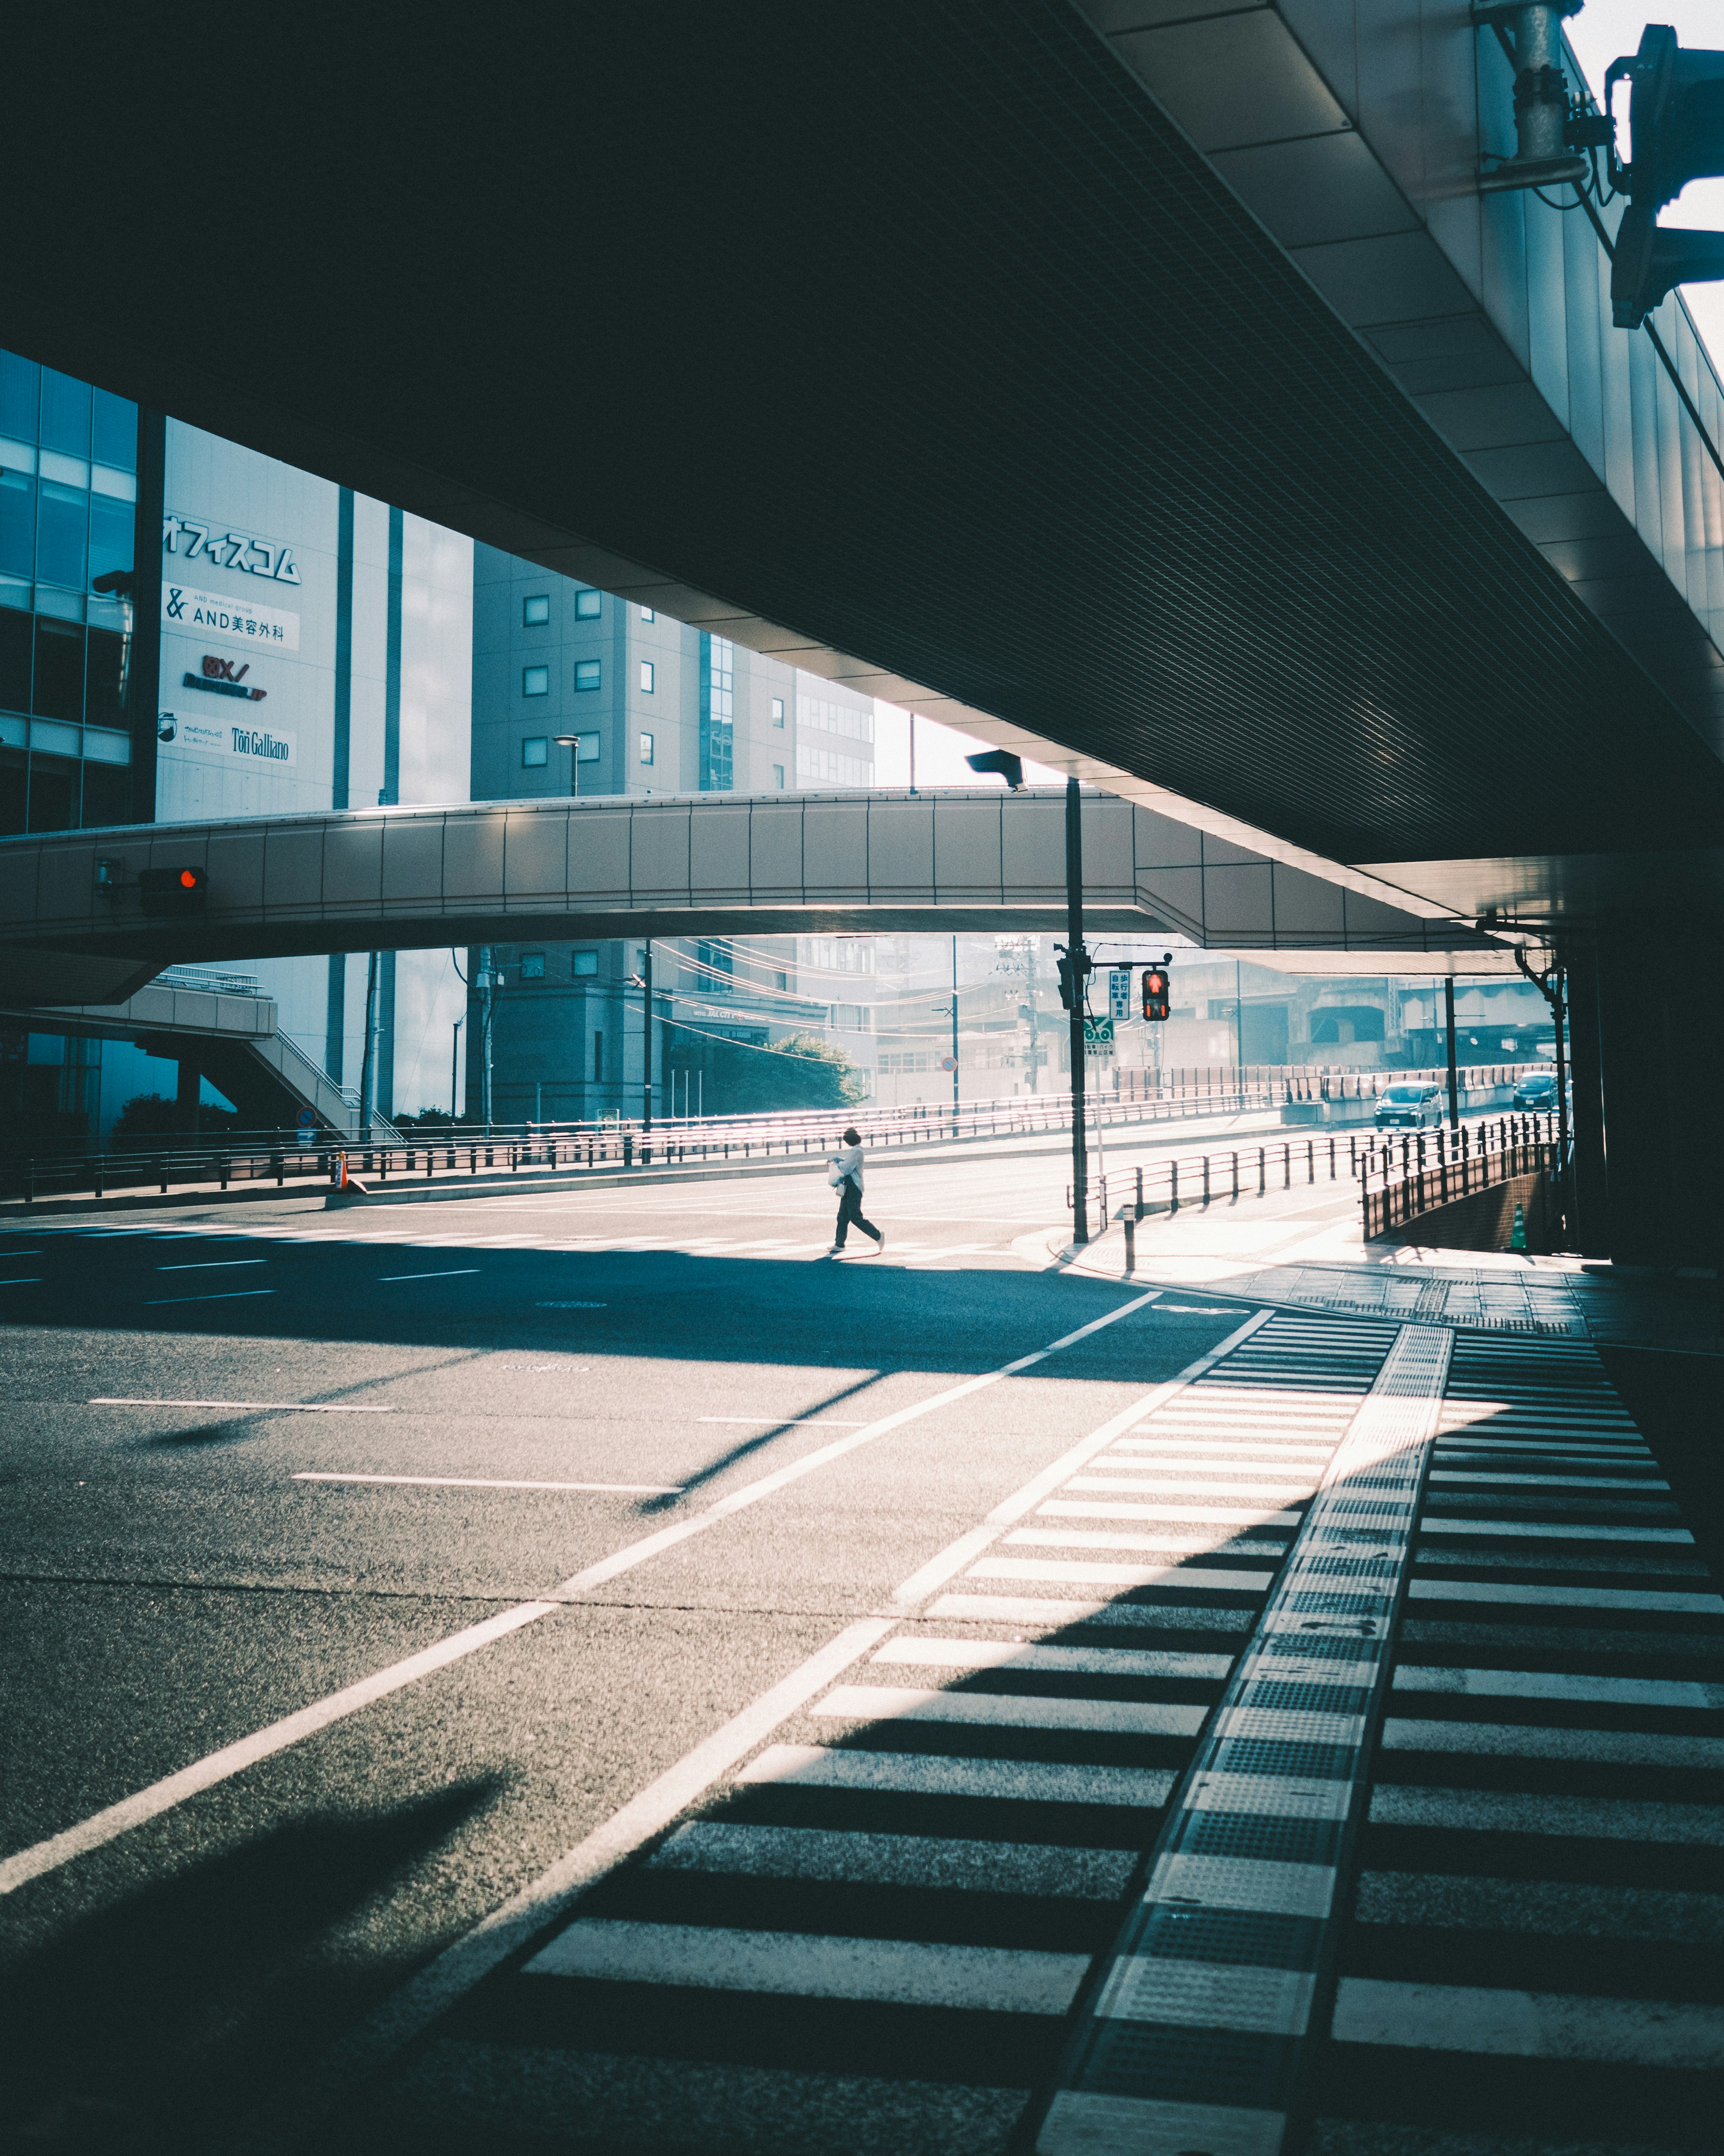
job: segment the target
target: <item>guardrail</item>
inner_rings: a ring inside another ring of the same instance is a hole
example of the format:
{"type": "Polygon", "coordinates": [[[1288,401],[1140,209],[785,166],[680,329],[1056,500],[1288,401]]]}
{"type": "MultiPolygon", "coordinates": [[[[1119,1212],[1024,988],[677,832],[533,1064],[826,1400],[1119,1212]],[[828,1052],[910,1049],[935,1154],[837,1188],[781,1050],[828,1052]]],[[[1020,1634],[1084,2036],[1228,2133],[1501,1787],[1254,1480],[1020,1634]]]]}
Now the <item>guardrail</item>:
{"type": "Polygon", "coordinates": [[[1557,1121],[1554,1116],[1520,1116],[1495,1119],[1454,1134],[1439,1129],[1428,1148],[1424,1132],[1417,1134],[1416,1152],[1409,1140],[1403,1139],[1399,1167],[1387,1160],[1382,1164],[1380,1186],[1373,1192],[1368,1167],[1362,1174],[1361,1196],[1364,1239],[1368,1241],[1439,1207],[1528,1173],[1556,1172],[1560,1167],[1557,1121]]]}
{"type": "MultiPolygon", "coordinates": [[[[842,1109],[772,1117],[656,1122],[650,1132],[637,1122],[403,1132],[374,1128],[368,1137],[267,1135],[249,1145],[234,1133],[192,1146],[157,1145],[105,1154],[30,1156],[12,1169],[15,1188],[28,1203],[49,1194],[106,1196],[121,1190],[216,1183],[223,1191],[239,1183],[339,1180],[341,1155],[346,1155],[350,1176],[363,1181],[503,1173],[552,1173],[826,1158],[839,1131],[856,1112],[842,1109]]],[[[872,1150],[1070,1130],[1070,1098],[1019,1096],[920,1115],[906,1111],[878,1111],[863,1134],[872,1150]]],[[[1086,1117],[1094,1130],[1278,1106],[1271,1091],[1229,1086],[1212,1093],[1096,1094],[1086,1100],[1086,1117]]]]}
{"type": "MultiPolygon", "coordinates": [[[[1455,1129],[1293,1138],[1208,1151],[1098,1173],[1086,1183],[1088,1199],[1105,1219],[1123,1218],[1129,1232],[1145,1215],[1252,1197],[1321,1182],[1357,1181],[1361,1188],[1366,1240],[1409,1221],[1423,1212],[1557,1162],[1557,1118],[1552,1116],[1515,1116],[1475,1120],[1455,1129]]],[[[1073,1189],[1066,1185],[1066,1210],[1073,1210],[1073,1189]]]]}

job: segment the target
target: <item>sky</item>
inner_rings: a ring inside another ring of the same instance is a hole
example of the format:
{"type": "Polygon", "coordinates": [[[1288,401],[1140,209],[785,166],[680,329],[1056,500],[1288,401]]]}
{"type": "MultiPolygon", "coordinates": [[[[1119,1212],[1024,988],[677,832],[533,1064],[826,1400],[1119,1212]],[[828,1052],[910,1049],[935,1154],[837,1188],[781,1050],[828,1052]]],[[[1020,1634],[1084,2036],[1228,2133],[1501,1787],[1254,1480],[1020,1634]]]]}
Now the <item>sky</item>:
{"type": "MultiPolygon", "coordinates": [[[[999,786],[1003,783],[994,777],[978,778],[963,761],[967,753],[987,749],[991,744],[920,716],[916,720],[916,780],[917,788],[977,784],[999,786]]],[[[910,783],[909,732],[911,716],[901,709],[877,701],[875,704],[875,784],[883,787],[907,786],[910,783]]],[[[1042,764],[1025,762],[1026,783],[1064,785],[1064,775],[1042,764]]]]}
{"type": "MultiPolygon", "coordinates": [[[[1596,97],[1602,98],[1604,73],[1614,59],[1636,51],[1644,27],[1650,21],[1674,27],[1683,49],[1724,48],[1724,0],[1587,0],[1581,11],[1564,24],[1566,34],[1596,97]]],[[[1659,222],[1670,227],[1724,230],[1724,178],[1696,182],[1660,213],[1659,222]]],[[[1685,286],[1682,295],[1716,367],[1724,373],[1724,281],[1685,286]]],[[[1616,92],[1619,145],[1625,156],[1630,148],[1627,131],[1628,88],[1624,84],[1616,92]]]]}

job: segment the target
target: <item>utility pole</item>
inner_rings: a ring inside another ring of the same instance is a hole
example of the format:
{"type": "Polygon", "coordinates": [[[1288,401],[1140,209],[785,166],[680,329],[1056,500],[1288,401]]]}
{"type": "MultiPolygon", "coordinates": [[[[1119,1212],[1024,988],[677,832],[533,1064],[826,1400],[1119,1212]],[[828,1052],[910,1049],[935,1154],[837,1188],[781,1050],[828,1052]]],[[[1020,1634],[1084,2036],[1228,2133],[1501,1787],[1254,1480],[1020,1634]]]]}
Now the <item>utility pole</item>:
{"type": "Polygon", "coordinates": [[[360,1111],[367,1142],[376,1116],[379,1038],[379,983],[380,954],[373,950],[368,956],[365,1036],[362,1065],[360,1111]]]}
{"type": "Polygon", "coordinates": [[[1065,809],[1067,892],[1067,954],[1070,986],[1070,1034],[1071,1067],[1074,1242],[1081,1245],[1089,1240],[1086,1139],[1085,1126],[1085,989],[1088,961],[1084,945],[1081,812],[1080,788],[1075,774],[1068,777],[1065,809]]]}
{"type": "Polygon", "coordinates": [[[952,1072],[953,1134],[957,1136],[960,1104],[958,973],[957,968],[957,937],[954,934],[951,938],[952,974],[951,1019],[952,1072]]]}
{"type": "Polygon", "coordinates": [[[1450,1129],[1458,1132],[1460,1126],[1455,982],[1451,973],[1444,980],[1448,1096],[1450,1129]]]}
{"type": "Polygon", "coordinates": [[[1566,1045],[1565,1041],[1566,973],[1559,947],[1552,945],[1552,964],[1542,973],[1534,971],[1526,960],[1524,945],[1516,945],[1514,954],[1518,970],[1542,991],[1550,1009],[1553,1024],[1558,1122],[1558,1183],[1565,1219],[1573,1214],[1568,1194],[1571,1169],[1566,1045]]]}
{"type": "Polygon", "coordinates": [[[481,1044],[480,1074],[481,1089],[481,1114],[486,1137],[490,1137],[492,1127],[492,1036],[493,994],[490,947],[481,947],[479,955],[478,987],[480,991],[481,1044]]]}
{"type": "Polygon", "coordinates": [[[451,1123],[453,1127],[458,1112],[459,1042],[464,1019],[459,1019],[454,1022],[452,1038],[451,1092],[451,1123]]]}
{"type": "Polygon", "coordinates": [[[1038,938],[1033,934],[1026,938],[1029,988],[1029,1090],[1033,1095],[1039,1092],[1039,1036],[1036,1000],[1037,991],[1036,959],[1038,938]]]}
{"type": "Polygon", "coordinates": [[[649,1132],[652,1127],[653,1091],[652,941],[648,938],[643,952],[644,1021],[644,1132],[649,1132]]]}

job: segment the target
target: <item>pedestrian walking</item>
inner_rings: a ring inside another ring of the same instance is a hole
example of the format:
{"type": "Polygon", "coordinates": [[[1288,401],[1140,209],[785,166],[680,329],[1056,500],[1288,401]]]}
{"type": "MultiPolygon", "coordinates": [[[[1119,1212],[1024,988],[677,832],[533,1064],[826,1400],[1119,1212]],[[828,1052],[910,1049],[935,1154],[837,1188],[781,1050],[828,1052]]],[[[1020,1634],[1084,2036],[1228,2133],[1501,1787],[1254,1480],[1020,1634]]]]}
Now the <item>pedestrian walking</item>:
{"type": "Polygon", "coordinates": [[[833,1257],[844,1253],[848,1228],[853,1224],[877,1242],[876,1255],[883,1253],[885,1239],[883,1233],[864,1217],[861,1209],[863,1180],[863,1153],[859,1133],[853,1127],[844,1129],[839,1150],[829,1161],[829,1183],[839,1190],[840,1199],[833,1244],[827,1255],[833,1257]]]}

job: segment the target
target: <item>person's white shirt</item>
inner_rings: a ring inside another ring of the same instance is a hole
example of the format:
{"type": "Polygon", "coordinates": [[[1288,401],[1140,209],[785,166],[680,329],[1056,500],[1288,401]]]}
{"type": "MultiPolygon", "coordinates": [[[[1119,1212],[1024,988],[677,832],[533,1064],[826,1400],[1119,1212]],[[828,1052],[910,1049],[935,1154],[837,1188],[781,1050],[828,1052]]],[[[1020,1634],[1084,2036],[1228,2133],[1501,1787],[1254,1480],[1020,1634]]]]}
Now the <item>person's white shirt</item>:
{"type": "Polygon", "coordinates": [[[863,1147],[858,1144],[852,1146],[840,1146],[832,1158],[832,1163],[842,1175],[851,1178],[859,1196],[863,1188],[863,1147]]]}

